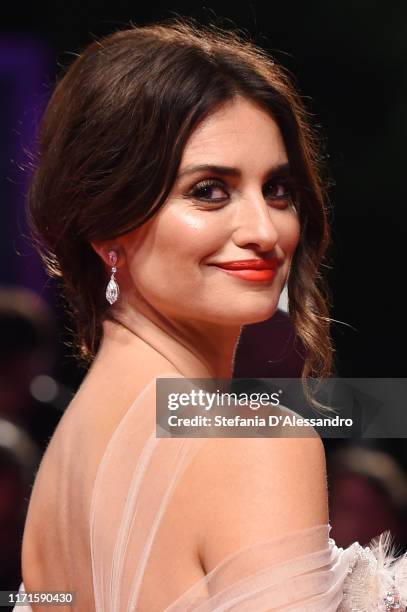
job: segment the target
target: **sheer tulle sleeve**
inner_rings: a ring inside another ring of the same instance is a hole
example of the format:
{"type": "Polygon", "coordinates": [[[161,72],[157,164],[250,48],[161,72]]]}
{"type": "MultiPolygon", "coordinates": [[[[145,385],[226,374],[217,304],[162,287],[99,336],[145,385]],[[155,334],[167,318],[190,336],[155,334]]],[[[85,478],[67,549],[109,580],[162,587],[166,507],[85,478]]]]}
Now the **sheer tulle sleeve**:
{"type": "Polygon", "coordinates": [[[241,549],[226,559],[209,573],[205,578],[166,610],[170,612],[189,610],[204,612],[215,610],[228,610],[253,612],[273,610],[324,611],[336,611],[342,599],[342,589],[348,566],[348,559],[329,537],[330,525],[319,525],[310,529],[291,533],[283,537],[261,542],[241,549]]]}
{"type": "MultiPolygon", "coordinates": [[[[397,596],[403,604],[407,559],[400,559],[392,564],[387,562],[391,557],[388,540],[381,540],[378,546],[366,550],[356,543],[344,550],[338,547],[329,535],[331,526],[324,524],[242,548],[226,558],[210,572],[166,608],[165,612],[212,612],[216,611],[257,612],[276,610],[310,612],[348,612],[356,610],[398,610],[386,606],[385,597],[397,596]],[[397,577],[391,577],[398,562],[397,577]],[[396,595],[390,590],[396,585],[399,591],[396,595]],[[368,589],[370,600],[366,599],[368,589]]],[[[187,467],[205,442],[203,438],[157,438],[155,418],[155,379],[144,390],[126,413],[109,442],[97,473],[90,512],[91,553],[96,611],[101,612],[136,611],[147,563],[154,545],[156,535],[172,494],[187,467]]]]}

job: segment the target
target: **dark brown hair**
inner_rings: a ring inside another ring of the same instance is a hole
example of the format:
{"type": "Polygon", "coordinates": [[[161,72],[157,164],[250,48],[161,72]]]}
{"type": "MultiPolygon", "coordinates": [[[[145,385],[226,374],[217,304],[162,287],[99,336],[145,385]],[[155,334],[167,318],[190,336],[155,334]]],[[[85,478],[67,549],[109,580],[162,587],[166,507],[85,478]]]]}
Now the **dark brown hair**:
{"type": "Polygon", "coordinates": [[[113,239],[142,225],[163,205],[173,185],[187,140],[200,121],[219,105],[239,95],[251,100],[271,114],[281,130],[297,187],[296,201],[301,229],[300,242],[294,255],[288,286],[290,317],[305,349],[306,359],[302,377],[331,375],[333,350],[329,330],[329,291],[320,270],[329,244],[328,210],[321,177],[321,155],[304,106],[286,71],[243,33],[213,25],[203,26],[190,19],[172,18],[152,25],[126,27],[90,44],[77,58],[57,84],[43,118],[39,135],[39,153],[28,197],[29,219],[50,275],[61,277],[77,333],[77,344],[83,357],[91,361],[99,346],[104,318],[109,317],[109,308],[104,295],[107,279],[105,265],[89,244],[94,240],[113,239]]]}

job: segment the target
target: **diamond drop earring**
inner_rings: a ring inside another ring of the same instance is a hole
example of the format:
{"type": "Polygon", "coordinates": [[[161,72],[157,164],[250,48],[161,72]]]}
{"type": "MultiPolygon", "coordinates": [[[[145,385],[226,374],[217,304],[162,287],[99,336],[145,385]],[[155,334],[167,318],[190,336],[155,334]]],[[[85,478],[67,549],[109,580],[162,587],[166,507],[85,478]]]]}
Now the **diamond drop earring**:
{"type": "Polygon", "coordinates": [[[106,298],[110,305],[114,304],[117,300],[120,294],[119,287],[117,283],[115,278],[115,274],[117,271],[116,265],[117,261],[117,256],[116,252],[112,250],[108,254],[110,263],[112,264],[111,273],[111,277],[107,286],[106,291],[106,298]]]}

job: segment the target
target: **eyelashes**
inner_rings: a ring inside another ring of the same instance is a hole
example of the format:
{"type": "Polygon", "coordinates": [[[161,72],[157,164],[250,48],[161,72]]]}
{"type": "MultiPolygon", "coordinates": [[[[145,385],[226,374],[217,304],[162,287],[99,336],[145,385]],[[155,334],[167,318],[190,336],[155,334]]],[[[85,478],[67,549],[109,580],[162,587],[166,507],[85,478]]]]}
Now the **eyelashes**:
{"type": "MultiPolygon", "coordinates": [[[[200,181],[189,191],[188,196],[200,201],[216,204],[221,204],[227,201],[229,197],[228,187],[220,180],[216,178],[208,178],[200,181]],[[222,192],[227,195],[219,197],[209,197],[214,192],[222,192]]],[[[273,201],[281,202],[293,203],[295,191],[294,181],[289,177],[275,178],[267,182],[263,190],[265,197],[269,198],[273,201]]]]}

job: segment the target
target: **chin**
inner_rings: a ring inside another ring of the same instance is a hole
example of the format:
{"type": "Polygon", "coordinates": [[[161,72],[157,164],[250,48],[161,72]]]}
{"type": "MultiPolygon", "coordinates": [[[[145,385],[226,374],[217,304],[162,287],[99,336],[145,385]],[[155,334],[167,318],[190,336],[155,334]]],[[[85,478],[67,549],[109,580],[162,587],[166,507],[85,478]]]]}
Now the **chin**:
{"type": "Polygon", "coordinates": [[[246,308],[246,309],[241,307],[233,311],[230,308],[227,316],[223,317],[223,322],[227,325],[245,325],[262,322],[267,320],[273,316],[278,308],[278,304],[274,304],[272,305],[268,304],[261,308],[257,307],[246,308]]]}
{"type": "Polygon", "coordinates": [[[270,318],[274,315],[278,307],[279,298],[267,296],[267,299],[257,300],[248,300],[246,304],[241,304],[240,306],[242,310],[242,316],[247,319],[247,323],[261,322],[270,318]]]}
{"type": "Polygon", "coordinates": [[[255,314],[249,318],[250,317],[246,317],[245,321],[242,322],[242,325],[257,323],[268,320],[269,319],[274,315],[277,309],[277,307],[274,309],[255,314]]]}

